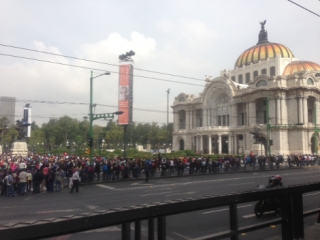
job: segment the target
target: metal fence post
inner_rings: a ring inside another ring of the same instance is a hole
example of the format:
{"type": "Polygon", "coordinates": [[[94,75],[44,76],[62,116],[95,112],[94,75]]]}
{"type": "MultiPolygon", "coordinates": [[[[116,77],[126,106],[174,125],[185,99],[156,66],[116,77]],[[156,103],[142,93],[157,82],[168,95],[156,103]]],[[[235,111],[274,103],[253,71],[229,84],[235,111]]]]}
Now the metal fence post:
{"type": "Polygon", "coordinates": [[[162,217],[158,217],[158,230],[157,228],[158,234],[158,240],[166,240],[166,217],[164,216],[162,217]]]}
{"type": "Polygon", "coordinates": [[[141,221],[135,221],[135,240],[141,240],[141,221]]]}
{"type": "Polygon", "coordinates": [[[155,219],[151,218],[149,219],[148,220],[148,239],[150,240],[154,240],[154,220],[155,219]]]}
{"type": "Polygon", "coordinates": [[[237,204],[233,204],[229,205],[229,216],[230,226],[230,230],[236,234],[229,239],[233,240],[237,240],[239,239],[238,234],[238,219],[237,208],[237,204]]]}
{"type": "Polygon", "coordinates": [[[292,205],[291,196],[286,196],[280,199],[281,208],[282,222],[282,240],[292,240],[293,238],[293,215],[292,210],[293,212],[292,205]]]}
{"type": "Polygon", "coordinates": [[[304,228],[303,209],[303,198],[302,193],[292,195],[293,218],[293,234],[295,239],[303,239],[304,237],[304,228]]]}
{"type": "Polygon", "coordinates": [[[130,240],[130,223],[123,223],[122,226],[122,235],[121,239],[124,240],[130,240]]]}

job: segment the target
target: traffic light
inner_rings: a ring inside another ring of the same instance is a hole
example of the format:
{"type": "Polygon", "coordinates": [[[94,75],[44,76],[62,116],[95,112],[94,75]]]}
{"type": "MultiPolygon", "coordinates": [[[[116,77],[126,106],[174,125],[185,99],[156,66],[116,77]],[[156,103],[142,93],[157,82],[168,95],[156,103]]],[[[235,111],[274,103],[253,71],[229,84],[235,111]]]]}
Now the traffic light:
{"type": "Polygon", "coordinates": [[[86,148],[85,154],[86,153],[88,155],[90,155],[90,148],[86,148]]]}
{"type": "Polygon", "coordinates": [[[273,140],[271,139],[269,141],[271,146],[272,144],[273,146],[273,140]]]}
{"type": "Polygon", "coordinates": [[[93,138],[92,137],[88,139],[87,142],[88,146],[92,148],[93,146],[93,138]]]}

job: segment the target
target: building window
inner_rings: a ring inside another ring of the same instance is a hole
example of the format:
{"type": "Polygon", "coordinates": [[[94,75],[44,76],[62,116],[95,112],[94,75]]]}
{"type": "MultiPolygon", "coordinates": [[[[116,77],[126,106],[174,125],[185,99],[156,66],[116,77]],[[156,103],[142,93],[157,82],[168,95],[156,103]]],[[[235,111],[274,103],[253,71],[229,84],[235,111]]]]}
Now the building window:
{"type": "Polygon", "coordinates": [[[314,81],[310,78],[307,79],[307,84],[310,85],[314,85],[314,81]]]}
{"type": "Polygon", "coordinates": [[[262,123],[266,124],[267,122],[267,113],[265,109],[263,112],[263,118],[264,122],[262,123]]]}
{"type": "Polygon", "coordinates": [[[258,76],[258,71],[254,71],[253,73],[254,79],[258,76]]]}
{"type": "Polygon", "coordinates": [[[270,68],[270,76],[272,77],[276,75],[275,72],[275,67],[274,66],[270,68]]]}
{"type": "Polygon", "coordinates": [[[218,116],[218,126],[219,126],[223,125],[221,123],[221,116],[218,116]]]}
{"type": "Polygon", "coordinates": [[[222,116],[223,120],[223,126],[226,126],[227,122],[226,117],[226,115],[224,115],[222,116]]]}
{"type": "Polygon", "coordinates": [[[238,75],[238,83],[242,84],[243,82],[242,75],[238,75]]]}
{"type": "Polygon", "coordinates": [[[256,87],[260,87],[267,86],[267,81],[263,80],[261,80],[256,83],[256,87]]]}
{"type": "Polygon", "coordinates": [[[246,75],[246,83],[249,83],[250,81],[250,73],[246,73],[245,77],[246,75]]]}
{"type": "Polygon", "coordinates": [[[261,74],[267,75],[267,69],[262,69],[261,72],[261,74]]]}
{"type": "Polygon", "coordinates": [[[235,81],[235,76],[233,76],[231,77],[232,81],[234,81],[235,83],[236,79],[235,81]]]}

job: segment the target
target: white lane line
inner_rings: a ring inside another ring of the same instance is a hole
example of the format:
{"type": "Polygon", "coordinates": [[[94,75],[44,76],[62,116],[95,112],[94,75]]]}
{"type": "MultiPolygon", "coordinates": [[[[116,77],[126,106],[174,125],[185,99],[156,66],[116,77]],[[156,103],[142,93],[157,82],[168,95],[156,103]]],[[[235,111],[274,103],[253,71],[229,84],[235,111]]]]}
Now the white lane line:
{"type": "Polygon", "coordinates": [[[113,187],[109,186],[100,184],[96,184],[96,186],[104,188],[111,190],[117,190],[113,187]]]}
{"type": "Polygon", "coordinates": [[[188,240],[193,239],[189,237],[175,232],[172,232],[172,234],[176,235],[184,239],[188,240]]]}
{"type": "Polygon", "coordinates": [[[248,218],[255,217],[255,214],[251,214],[242,216],[244,218],[248,218]]]}
{"type": "Polygon", "coordinates": [[[98,209],[98,206],[90,205],[86,206],[86,207],[92,210],[96,209],[97,207],[98,209]]]}
{"type": "Polygon", "coordinates": [[[81,210],[77,208],[78,209],[64,209],[58,210],[44,211],[37,212],[35,213],[41,214],[52,213],[67,212],[73,212],[81,210]]]}
{"type": "Polygon", "coordinates": [[[182,192],[184,193],[179,193],[167,195],[165,196],[169,196],[182,195],[186,195],[184,194],[191,195],[196,193],[198,192],[182,192]]]}
{"type": "Polygon", "coordinates": [[[160,195],[169,193],[173,193],[177,191],[171,192],[173,191],[169,192],[165,192],[157,193],[152,193],[148,194],[140,195],[142,197],[152,195],[160,195]]]}
{"type": "Polygon", "coordinates": [[[232,186],[245,185],[250,185],[251,184],[252,186],[252,182],[248,183],[250,182],[246,183],[242,183],[236,184],[230,184],[226,186],[232,186]]]}
{"type": "MultiPolygon", "coordinates": [[[[201,213],[203,214],[207,214],[211,213],[225,211],[230,209],[228,208],[222,208],[224,209],[215,210],[201,213]]],[[[251,204],[249,205],[247,205],[239,206],[238,209],[240,208],[244,208],[252,206],[251,204]]]]}
{"type": "Polygon", "coordinates": [[[320,192],[314,192],[316,193],[304,194],[303,197],[309,196],[316,195],[320,194],[320,192]]]}

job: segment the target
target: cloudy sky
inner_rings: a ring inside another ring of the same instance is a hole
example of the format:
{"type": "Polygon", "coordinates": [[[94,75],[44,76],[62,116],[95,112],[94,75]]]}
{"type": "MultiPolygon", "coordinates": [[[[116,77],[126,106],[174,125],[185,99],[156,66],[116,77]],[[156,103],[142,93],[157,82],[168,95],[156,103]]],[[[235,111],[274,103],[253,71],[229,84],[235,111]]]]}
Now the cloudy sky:
{"type": "MultiPolygon", "coordinates": [[[[16,119],[22,119],[23,105],[31,102],[33,119],[39,125],[47,122],[51,118],[58,118],[65,115],[81,120],[88,114],[90,71],[94,68],[94,74],[98,75],[105,71],[110,71],[111,75],[94,79],[93,102],[97,104],[95,113],[109,113],[117,110],[118,92],[118,56],[130,50],[135,51],[134,89],[133,120],[137,122],[149,122],[166,123],[167,95],[166,91],[170,88],[170,105],[179,93],[198,94],[203,90],[204,75],[218,76],[223,69],[232,69],[238,56],[244,51],[257,43],[260,26],[259,22],[267,20],[266,28],[270,42],[280,43],[290,48],[297,59],[313,61],[320,64],[320,18],[286,0],[127,0],[66,0],[60,1],[48,0],[44,1],[36,0],[23,1],[13,0],[0,0],[0,80],[1,84],[0,96],[16,97],[16,119]],[[49,55],[37,52],[18,49],[23,48],[75,57],[71,58],[49,55]],[[102,62],[96,63],[74,59],[80,58],[102,62]],[[171,76],[167,74],[177,75],[186,77],[171,76]]],[[[301,5],[320,15],[320,0],[293,0],[301,5]]],[[[96,121],[95,124],[105,125],[105,121],[96,121]]],[[[174,118],[171,113],[169,120],[174,118]]]]}

